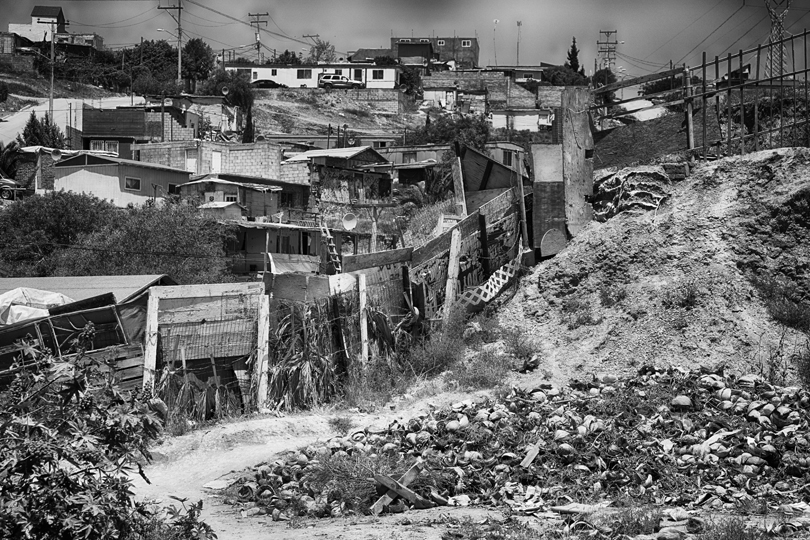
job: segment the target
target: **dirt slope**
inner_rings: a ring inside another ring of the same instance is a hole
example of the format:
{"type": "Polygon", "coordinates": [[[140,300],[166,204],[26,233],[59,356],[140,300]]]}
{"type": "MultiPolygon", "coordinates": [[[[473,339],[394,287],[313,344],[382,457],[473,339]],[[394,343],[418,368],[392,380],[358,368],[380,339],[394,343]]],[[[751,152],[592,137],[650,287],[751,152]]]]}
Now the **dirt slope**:
{"type": "MultiPolygon", "coordinates": [[[[583,377],[592,372],[623,373],[645,364],[694,367],[724,362],[735,372],[757,371],[758,363],[777,351],[782,329],[770,319],[749,275],[785,278],[806,300],[810,287],[807,270],[810,259],[807,200],[810,195],[810,152],[806,149],[782,149],[720,160],[698,168],[692,176],[671,188],[671,196],[657,211],[635,214],[621,214],[605,223],[593,223],[561,253],[537,266],[499,315],[502,327],[518,327],[532,337],[543,357],[541,366],[551,371],[558,382],[583,377]]],[[[786,356],[799,345],[799,337],[789,332],[780,352],[786,356]]]]}

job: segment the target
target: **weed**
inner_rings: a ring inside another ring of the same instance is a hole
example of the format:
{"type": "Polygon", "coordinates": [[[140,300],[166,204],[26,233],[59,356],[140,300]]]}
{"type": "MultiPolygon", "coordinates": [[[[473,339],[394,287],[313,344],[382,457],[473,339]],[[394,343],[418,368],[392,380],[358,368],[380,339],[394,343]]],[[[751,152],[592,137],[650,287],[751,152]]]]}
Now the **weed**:
{"type": "Polygon", "coordinates": [[[588,304],[584,301],[580,299],[576,298],[566,298],[562,304],[562,312],[566,314],[574,314],[585,309],[589,308],[588,304]]]}
{"type": "Polygon", "coordinates": [[[446,370],[458,363],[463,358],[464,350],[463,332],[465,323],[465,316],[463,308],[453,308],[447,321],[441,331],[413,345],[404,355],[403,362],[412,376],[434,375],[446,370]]]}
{"type": "Polygon", "coordinates": [[[790,366],[793,355],[788,353],[786,340],[787,334],[787,329],[783,327],[779,342],[775,347],[770,345],[765,348],[761,346],[757,355],[756,369],[758,374],[770,383],[782,386],[787,383],[790,366]]]}
{"type": "Polygon", "coordinates": [[[609,308],[619,303],[627,297],[627,291],[623,288],[619,288],[614,290],[604,286],[599,292],[600,302],[603,307],[609,308]]]}
{"type": "Polygon", "coordinates": [[[673,318],[671,322],[674,329],[681,331],[688,327],[689,323],[689,319],[684,312],[678,312],[673,318]]]}
{"type": "Polygon", "coordinates": [[[564,319],[567,321],[568,329],[572,330],[582,326],[592,325],[596,325],[602,322],[602,318],[594,315],[590,304],[580,299],[572,298],[566,298],[563,302],[562,307],[562,311],[564,315],[564,319]]]}
{"type": "Polygon", "coordinates": [[[301,103],[312,105],[318,105],[318,98],[315,92],[309,91],[304,91],[300,93],[294,93],[294,99],[296,99],[301,103]]]}
{"type": "Polygon", "coordinates": [[[664,308],[677,308],[692,309],[698,305],[699,301],[700,291],[698,282],[692,278],[683,282],[677,284],[665,294],[663,301],[664,308]]]}
{"type": "Polygon", "coordinates": [[[390,366],[386,359],[375,357],[365,368],[357,363],[352,363],[343,385],[342,394],[345,405],[349,407],[356,407],[362,410],[370,410],[389,401],[393,396],[394,392],[402,385],[402,375],[390,366]]]}
{"type": "Polygon", "coordinates": [[[755,278],[751,281],[759,291],[769,315],[777,322],[787,327],[804,332],[810,332],[810,305],[796,296],[795,288],[788,283],[772,278],[755,278]]]}
{"type": "Polygon", "coordinates": [[[641,534],[650,535],[658,531],[660,522],[663,514],[661,510],[657,508],[648,508],[644,507],[630,506],[619,510],[615,513],[603,516],[597,520],[610,527],[612,537],[633,537],[641,534]]]}
{"type": "Polygon", "coordinates": [[[449,538],[456,538],[460,540],[533,540],[541,537],[537,530],[528,525],[511,518],[502,521],[486,520],[482,522],[475,522],[468,517],[462,520],[452,519],[447,523],[448,528],[452,529],[452,533],[445,536],[449,538]]]}
{"type": "Polygon", "coordinates": [[[536,349],[531,339],[527,337],[526,332],[514,328],[506,331],[503,336],[506,352],[519,360],[526,360],[532,357],[536,349]]]}
{"type": "Polygon", "coordinates": [[[473,327],[477,327],[475,332],[472,334],[473,341],[478,340],[484,343],[492,343],[498,340],[501,334],[500,327],[497,317],[492,317],[483,312],[473,317],[469,323],[468,328],[473,327]]]}
{"type": "Polygon", "coordinates": [[[468,362],[459,365],[455,372],[455,378],[461,388],[478,389],[494,388],[501,384],[511,368],[508,358],[503,355],[490,350],[483,350],[477,354],[468,362]]]}
{"type": "Polygon", "coordinates": [[[444,201],[440,201],[420,208],[410,216],[405,234],[406,241],[409,246],[417,247],[425,243],[433,237],[433,233],[437,227],[440,214],[454,214],[454,202],[449,199],[444,201]]]}
{"type": "Polygon", "coordinates": [[[697,536],[698,540],[760,540],[765,538],[764,532],[758,529],[752,528],[747,528],[744,520],[740,518],[732,518],[708,524],[705,532],[697,536]]]}
{"type": "Polygon", "coordinates": [[[329,424],[332,429],[340,435],[343,436],[347,435],[353,426],[353,420],[348,416],[336,416],[329,419],[329,424]]]}

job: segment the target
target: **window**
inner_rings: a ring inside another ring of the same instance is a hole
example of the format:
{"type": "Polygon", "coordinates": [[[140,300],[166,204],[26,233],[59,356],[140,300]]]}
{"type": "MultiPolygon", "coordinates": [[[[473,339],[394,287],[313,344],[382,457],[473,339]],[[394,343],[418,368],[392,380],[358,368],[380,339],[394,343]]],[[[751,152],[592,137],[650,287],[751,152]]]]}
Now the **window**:
{"type": "Polygon", "coordinates": [[[279,195],[279,207],[286,208],[295,207],[295,193],[290,193],[280,192],[279,195]]]}
{"type": "Polygon", "coordinates": [[[258,79],[258,72],[254,71],[253,70],[252,77],[254,80],[258,79]]]}
{"type": "Polygon", "coordinates": [[[417,160],[417,156],[416,152],[404,152],[403,155],[403,163],[415,163],[417,160]]]}
{"type": "Polygon", "coordinates": [[[375,80],[381,80],[385,77],[383,75],[384,71],[380,69],[374,69],[376,70],[372,70],[372,79],[375,80]]]}
{"type": "Polygon", "coordinates": [[[342,69],[335,69],[334,71],[335,75],[342,75],[343,71],[342,69]]]}
{"type": "Polygon", "coordinates": [[[168,184],[168,194],[173,195],[180,195],[180,193],[179,184],[168,184]]]}
{"type": "Polygon", "coordinates": [[[237,195],[225,195],[225,202],[238,202],[238,198],[237,195]]]}
{"type": "Polygon", "coordinates": [[[363,74],[363,70],[361,69],[354,69],[354,80],[361,81],[362,81],[363,74]]]}
{"type": "Polygon", "coordinates": [[[513,152],[508,150],[503,150],[503,159],[502,161],[505,166],[510,167],[513,165],[513,152]]]}
{"type": "Polygon", "coordinates": [[[271,68],[271,76],[277,76],[277,69],[273,68],[272,70],[271,68]]]}
{"type": "Polygon", "coordinates": [[[437,45],[440,46],[444,46],[445,44],[445,40],[441,39],[440,38],[437,42],[437,45]]]}
{"type": "Polygon", "coordinates": [[[528,79],[533,79],[533,74],[529,73],[525,73],[524,75],[523,73],[523,78],[528,79]]]}
{"type": "Polygon", "coordinates": [[[297,79],[311,79],[312,77],[312,70],[310,69],[298,69],[297,72],[297,79]]]}
{"type": "Polygon", "coordinates": [[[471,47],[472,43],[471,44],[471,40],[462,40],[461,42],[461,46],[464,47],[471,47]]]}
{"type": "Polygon", "coordinates": [[[405,38],[401,38],[399,41],[403,43],[407,43],[411,42],[411,39],[405,38]]]}
{"type": "Polygon", "coordinates": [[[137,178],[131,177],[125,177],[124,189],[130,191],[141,191],[141,180],[137,178]]]}
{"type": "Polygon", "coordinates": [[[373,141],[372,144],[374,148],[383,148],[387,147],[388,143],[387,141],[373,141]]]}
{"type": "Polygon", "coordinates": [[[430,41],[429,39],[423,38],[421,40],[420,38],[420,43],[429,43],[430,41]]]}
{"type": "Polygon", "coordinates": [[[90,151],[102,151],[116,153],[116,155],[119,151],[119,142],[112,140],[91,140],[90,147],[90,151]]]}

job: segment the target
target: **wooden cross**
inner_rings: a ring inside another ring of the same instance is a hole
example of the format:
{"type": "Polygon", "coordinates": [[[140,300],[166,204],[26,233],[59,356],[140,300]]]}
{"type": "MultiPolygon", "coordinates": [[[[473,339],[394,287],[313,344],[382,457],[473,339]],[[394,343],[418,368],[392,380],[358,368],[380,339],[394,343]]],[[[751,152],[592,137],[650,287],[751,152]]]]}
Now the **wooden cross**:
{"type": "Polygon", "coordinates": [[[386,493],[376,501],[371,510],[374,515],[378,515],[383,511],[385,506],[389,505],[398,496],[410,501],[416,509],[422,509],[431,508],[436,505],[432,502],[422,497],[406,486],[412,482],[417,478],[425,464],[419,459],[407,472],[402,475],[398,481],[384,475],[378,474],[374,475],[375,481],[389,489],[386,493]]]}

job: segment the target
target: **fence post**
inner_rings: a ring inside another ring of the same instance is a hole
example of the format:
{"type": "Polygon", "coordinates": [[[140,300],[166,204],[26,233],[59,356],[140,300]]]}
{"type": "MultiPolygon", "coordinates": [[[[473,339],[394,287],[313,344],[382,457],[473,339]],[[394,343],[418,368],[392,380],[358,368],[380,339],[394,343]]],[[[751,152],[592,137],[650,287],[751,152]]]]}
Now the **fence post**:
{"type": "Polygon", "coordinates": [[[456,214],[466,218],[467,214],[467,209],[464,188],[461,158],[457,157],[452,167],[452,173],[454,189],[455,203],[456,201],[455,208],[456,214]]]}
{"type": "Polygon", "coordinates": [[[488,243],[487,224],[487,219],[486,215],[479,212],[479,238],[481,250],[481,262],[485,278],[489,278],[491,274],[490,256],[488,243]]]}
{"type": "Polygon", "coordinates": [[[143,389],[153,391],[156,371],[158,337],[159,333],[158,320],[159,299],[153,286],[149,291],[147,306],[147,313],[145,331],[145,344],[144,359],[143,382],[143,389]]]}
{"type": "Polygon", "coordinates": [[[687,147],[690,151],[695,148],[694,135],[693,116],[692,89],[691,80],[688,67],[684,64],[684,70],[683,74],[684,82],[684,90],[686,105],[686,117],[687,143],[687,147]]]}
{"type": "Polygon", "coordinates": [[[268,387],[269,347],[269,332],[270,298],[266,293],[259,296],[258,317],[258,330],[257,359],[256,370],[258,374],[257,397],[257,409],[260,410],[266,406],[268,387]]]}
{"type": "Polygon", "coordinates": [[[364,368],[367,365],[369,356],[367,317],[367,304],[366,281],[366,275],[362,273],[358,275],[359,309],[361,349],[361,363],[364,368]]]}
{"type": "Polygon", "coordinates": [[[459,269],[459,259],[461,243],[461,230],[456,226],[452,231],[449,255],[448,271],[445,297],[443,318],[445,323],[449,320],[449,318],[455,298],[455,293],[457,288],[459,269]]]}

